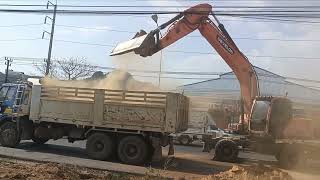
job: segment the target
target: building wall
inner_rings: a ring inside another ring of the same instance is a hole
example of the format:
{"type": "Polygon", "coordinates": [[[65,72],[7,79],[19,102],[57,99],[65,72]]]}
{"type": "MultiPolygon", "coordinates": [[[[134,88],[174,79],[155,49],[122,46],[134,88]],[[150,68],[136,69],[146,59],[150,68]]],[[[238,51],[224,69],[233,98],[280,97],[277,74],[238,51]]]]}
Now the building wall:
{"type": "MultiPolygon", "coordinates": [[[[315,104],[320,104],[320,91],[302,86],[291,82],[287,82],[285,78],[259,68],[255,68],[258,75],[260,92],[262,96],[287,96],[294,102],[300,103],[315,104]]],[[[182,86],[178,88],[179,91],[183,91],[186,95],[193,96],[207,96],[216,100],[221,99],[240,99],[240,86],[238,81],[233,73],[227,73],[219,77],[221,78],[201,82],[188,85],[182,86]]]]}

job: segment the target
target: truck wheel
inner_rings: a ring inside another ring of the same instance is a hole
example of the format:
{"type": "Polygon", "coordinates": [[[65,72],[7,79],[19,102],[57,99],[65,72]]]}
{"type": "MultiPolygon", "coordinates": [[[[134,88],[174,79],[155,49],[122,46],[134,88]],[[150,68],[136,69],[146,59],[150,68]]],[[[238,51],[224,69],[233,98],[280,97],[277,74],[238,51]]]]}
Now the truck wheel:
{"type": "Polygon", "coordinates": [[[227,162],[235,162],[237,159],[239,151],[237,146],[235,142],[231,140],[223,139],[219,141],[218,141],[215,147],[215,160],[227,162]]]}
{"type": "Polygon", "coordinates": [[[5,122],[5,123],[1,125],[0,130],[0,142],[2,146],[7,147],[16,147],[20,142],[20,138],[18,134],[17,128],[15,124],[16,123],[10,122],[5,122]]]}
{"type": "Polygon", "coordinates": [[[113,142],[111,138],[107,135],[103,133],[92,133],[87,140],[86,145],[86,150],[89,157],[93,159],[100,160],[104,160],[109,159],[113,152],[113,142]]]}
{"type": "Polygon", "coordinates": [[[32,140],[33,142],[39,145],[45,144],[45,143],[49,141],[49,139],[42,138],[38,137],[33,137],[32,140]]]}
{"type": "Polygon", "coordinates": [[[145,163],[146,160],[148,156],[148,146],[146,142],[141,138],[137,136],[127,136],[123,138],[122,138],[118,146],[118,156],[120,160],[124,163],[128,164],[139,165],[145,163]]]}
{"type": "Polygon", "coordinates": [[[183,136],[179,136],[178,140],[181,145],[189,145],[192,141],[190,137],[185,135],[181,135],[183,136]]]}

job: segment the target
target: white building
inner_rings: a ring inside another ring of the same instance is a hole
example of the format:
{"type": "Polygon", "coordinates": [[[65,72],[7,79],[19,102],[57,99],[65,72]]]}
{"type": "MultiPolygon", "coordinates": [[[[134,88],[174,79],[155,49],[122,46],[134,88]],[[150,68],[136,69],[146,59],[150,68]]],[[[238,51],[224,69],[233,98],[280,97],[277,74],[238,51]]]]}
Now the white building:
{"type": "MultiPolygon", "coordinates": [[[[316,104],[320,104],[320,90],[310,88],[291,82],[287,81],[286,78],[263,69],[258,67],[254,67],[256,72],[258,76],[259,82],[260,94],[263,96],[286,96],[293,101],[299,103],[316,104]]],[[[205,97],[217,100],[222,99],[240,99],[240,88],[238,80],[233,72],[230,72],[223,74],[218,78],[195,83],[189,84],[182,86],[178,87],[178,91],[183,91],[186,95],[199,97],[205,97]]]]}

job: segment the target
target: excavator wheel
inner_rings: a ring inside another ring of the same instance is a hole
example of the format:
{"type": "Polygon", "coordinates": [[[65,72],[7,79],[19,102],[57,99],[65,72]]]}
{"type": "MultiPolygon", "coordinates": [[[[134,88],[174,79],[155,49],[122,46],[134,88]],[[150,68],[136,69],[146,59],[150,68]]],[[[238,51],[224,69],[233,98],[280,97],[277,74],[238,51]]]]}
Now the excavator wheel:
{"type": "Polygon", "coordinates": [[[223,140],[218,141],[215,147],[215,155],[214,160],[216,160],[226,162],[235,162],[237,159],[239,151],[237,145],[234,141],[226,139],[221,139],[223,140]]]}

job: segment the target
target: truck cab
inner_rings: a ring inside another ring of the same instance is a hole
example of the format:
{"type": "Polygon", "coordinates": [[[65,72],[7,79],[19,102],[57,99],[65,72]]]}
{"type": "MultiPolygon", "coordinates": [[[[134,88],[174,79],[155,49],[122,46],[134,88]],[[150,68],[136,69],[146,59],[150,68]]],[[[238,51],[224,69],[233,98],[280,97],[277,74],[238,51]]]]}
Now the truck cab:
{"type": "Polygon", "coordinates": [[[25,91],[28,87],[29,85],[25,83],[18,84],[10,83],[5,83],[4,85],[3,83],[0,89],[0,112],[1,120],[5,117],[7,117],[18,112],[18,111],[22,111],[21,106],[24,102],[22,102],[26,100],[27,96],[23,96],[26,94],[25,91]]]}

